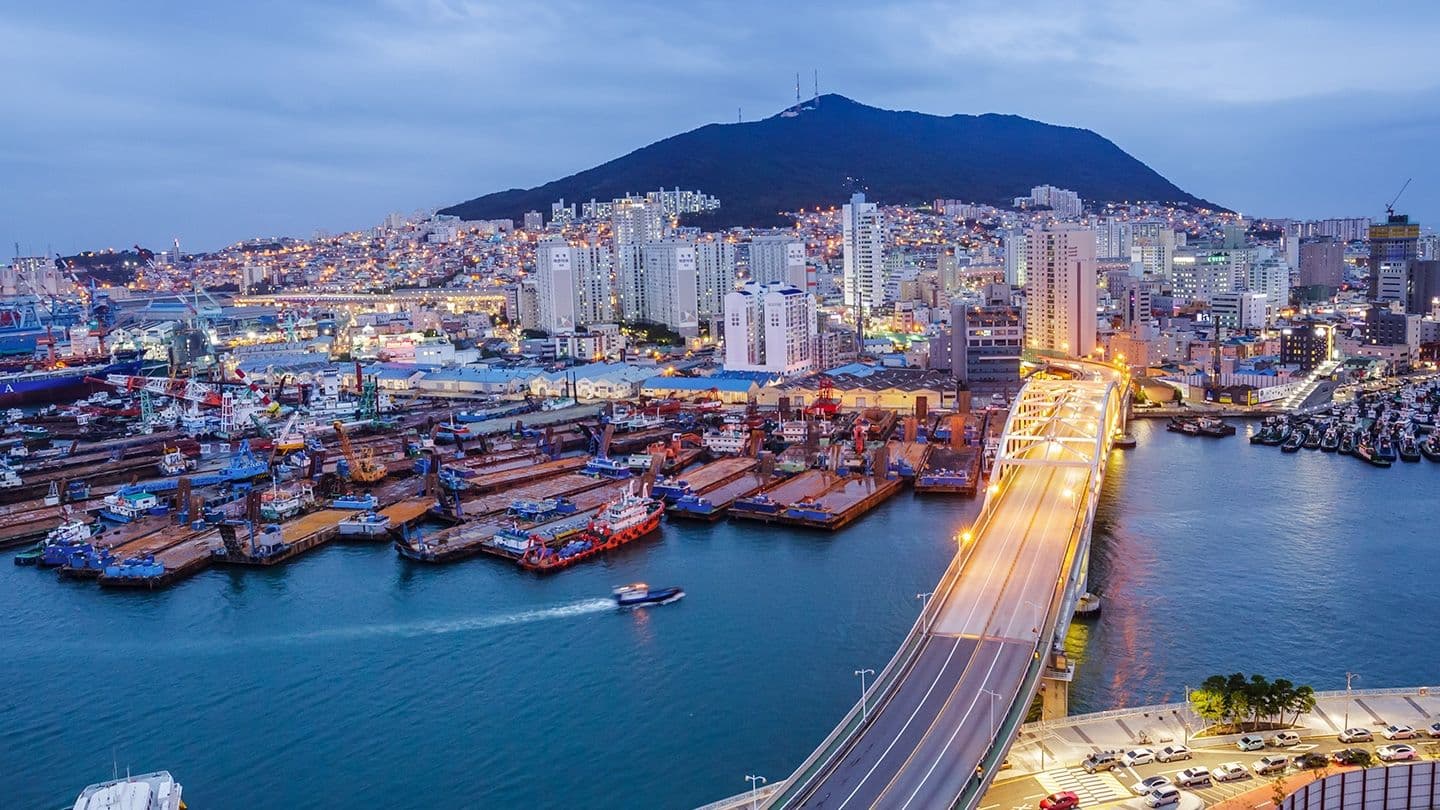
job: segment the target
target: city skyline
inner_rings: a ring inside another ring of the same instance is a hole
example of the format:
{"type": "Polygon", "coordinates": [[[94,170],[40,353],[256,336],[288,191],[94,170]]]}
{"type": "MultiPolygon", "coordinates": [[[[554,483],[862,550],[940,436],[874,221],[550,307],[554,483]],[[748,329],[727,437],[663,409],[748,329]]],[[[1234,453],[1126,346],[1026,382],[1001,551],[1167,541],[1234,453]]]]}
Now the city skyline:
{"type": "MultiPolygon", "coordinates": [[[[817,69],[820,87],[876,106],[941,114],[999,112],[1095,130],[1188,191],[1254,216],[1377,216],[1407,176],[1416,178],[1400,205],[1424,223],[1440,202],[1440,177],[1422,160],[1437,59],[1421,49],[1390,49],[1388,23],[1350,7],[1289,4],[1256,12],[1229,2],[1191,4],[1182,9],[1003,10],[899,4],[870,15],[802,8],[699,7],[682,13],[657,4],[629,3],[622,12],[559,6],[524,11],[486,3],[395,1],[359,8],[344,4],[262,4],[242,12],[82,4],[15,10],[0,27],[0,63],[17,81],[0,152],[10,157],[0,236],[30,253],[170,242],[210,249],[245,238],[365,228],[390,211],[444,206],[493,190],[538,185],[705,123],[769,117],[793,101],[795,73],[808,96],[817,69]],[[1392,80],[1358,68],[1383,63],[1392,80]],[[624,42],[617,55],[595,44],[624,42]],[[1363,99],[1366,115],[1356,116],[1350,103],[1363,99]]],[[[1440,24],[1436,11],[1418,6],[1408,11],[1407,32],[1417,35],[1440,24]]]]}

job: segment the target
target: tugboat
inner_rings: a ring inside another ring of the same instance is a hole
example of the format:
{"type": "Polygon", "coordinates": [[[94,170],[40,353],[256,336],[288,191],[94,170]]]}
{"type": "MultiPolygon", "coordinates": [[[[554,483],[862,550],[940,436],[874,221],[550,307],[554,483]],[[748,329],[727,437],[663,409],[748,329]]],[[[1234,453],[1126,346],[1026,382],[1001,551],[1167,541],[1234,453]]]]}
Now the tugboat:
{"type": "Polygon", "coordinates": [[[1201,417],[1196,423],[1196,428],[1199,434],[1210,437],[1227,437],[1233,435],[1237,432],[1235,427],[1226,423],[1221,419],[1216,417],[1201,417]]]}
{"type": "Polygon", "coordinates": [[[1281,444],[1281,451],[1287,453],[1294,453],[1301,449],[1305,433],[1301,430],[1292,430],[1281,444]]]}
{"type": "Polygon", "coordinates": [[[1356,448],[1356,439],[1354,430],[1343,430],[1341,435],[1338,452],[1343,455],[1354,455],[1356,448]]]}
{"type": "Polygon", "coordinates": [[[1319,449],[1321,445],[1322,439],[1319,429],[1313,425],[1306,425],[1302,445],[1304,449],[1311,450],[1319,449]]]}
{"type": "Polygon", "coordinates": [[[1377,442],[1374,450],[1374,454],[1376,458],[1385,460],[1387,466],[1391,463],[1396,460],[1396,452],[1393,440],[1389,434],[1382,431],[1377,442]]]}
{"type": "Polygon", "coordinates": [[[1168,431],[1181,433],[1192,436],[1200,435],[1200,430],[1198,425],[1193,421],[1177,417],[1173,417],[1167,425],[1168,431]]]}
{"type": "Polygon", "coordinates": [[[1327,453],[1336,452],[1340,444],[1340,440],[1338,430],[1334,427],[1330,427],[1325,432],[1320,445],[1320,450],[1327,453]]]}
{"type": "Polygon", "coordinates": [[[544,572],[558,570],[603,551],[613,549],[649,534],[657,529],[664,509],[663,502],[643,494],[636,494],[632,485],[621,497],[604,508],[575,539],[565,543],[557,549],[543,543],[533,543],[517,561],[520,566],[529,570],[544,572]]]}
{"type": "Polygon", "coordinates": [[[1431,461],[1440,463],[1440,430],[1432,433],[1424,441],[1419,443],[1419,448],[1423,456],[1431,461]]]}
{"type": "Polygon", "coordinates": [[[1401,460],[1407,462],[1417,462],[1421,460],[1421,453],[1415,438],[1413,435],[1407,433],[1402,436],[1398,444],[1398,452],[1401,460]]]}
{"type": "Polygon", "coordinates": [[[677,601],[685,596],[684,590],[679,587],[674,587],[652,590],[645,583],[636,583],[614,588],[612,593],[619,608],[642,607],[667,604],[677,601]]]}
{"type": "Polygon", "coordinates": [[[603,478],[619,480],[629,478],[632,473],[628,463],[622,460],[617,460],[602,456],[596,456],[589,460],[582,472],[586,475],[603,478]]]}
{"type": "Polygon", "coordinates": [[[1373,447],[1367,442],[1362,441],[1358,446],[1355,452],[1356,456],[1366,462],[1379,467],[1390,467],[1393,462],[1378,455],[1373,447]]]}

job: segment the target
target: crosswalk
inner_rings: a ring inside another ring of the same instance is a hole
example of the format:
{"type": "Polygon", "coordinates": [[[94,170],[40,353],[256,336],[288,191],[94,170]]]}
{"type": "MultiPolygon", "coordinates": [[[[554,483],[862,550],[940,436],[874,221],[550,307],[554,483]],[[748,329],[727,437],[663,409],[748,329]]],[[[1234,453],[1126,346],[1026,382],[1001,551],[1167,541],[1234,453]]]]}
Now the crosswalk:
{"type": "Polygon", "coordinates": [[[1051,769],[1037,774],[1036,778],[1047,794],[1062,791],[1073,791],[1078,795],[1082,806],[1086,806],[1131,797],[1130,793],[1110,771],[1090,774],[1080,768],[1051,769]]]}

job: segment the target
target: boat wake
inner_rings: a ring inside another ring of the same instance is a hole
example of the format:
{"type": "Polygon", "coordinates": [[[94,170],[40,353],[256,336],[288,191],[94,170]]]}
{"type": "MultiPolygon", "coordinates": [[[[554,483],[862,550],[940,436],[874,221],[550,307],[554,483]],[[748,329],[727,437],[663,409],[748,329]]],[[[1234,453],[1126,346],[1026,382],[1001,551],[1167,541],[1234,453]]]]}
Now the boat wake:
{"type": "MultiPolygon", "coordinates": [[[[362,625],[320,629],[276,635],[244,635],[218,636],[162,646],[160,652],[192,654],[218,653],[387,638],[413,638],[471,632],[569,618],[615,610],[615,602],[611,599],[590,599],[551,607],[471,617],[420,622],[362,625]]],[[[125,642],[106,644],[84,643],[63,641],[56,646],[75,646],[93,653],[129,653],[135,649],[155,650],[151,646],[125,642]]]]}

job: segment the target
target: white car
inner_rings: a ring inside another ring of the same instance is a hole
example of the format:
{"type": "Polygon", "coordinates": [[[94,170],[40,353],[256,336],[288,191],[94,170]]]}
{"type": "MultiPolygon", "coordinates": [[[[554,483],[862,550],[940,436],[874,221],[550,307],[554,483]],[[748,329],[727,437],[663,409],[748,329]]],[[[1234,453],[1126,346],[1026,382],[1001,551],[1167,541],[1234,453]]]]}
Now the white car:
{"type": "Polygon", "coordinates": [[[1338,740],[1343,743],[1368,742],[1373,740],[1373,733],[1368,729],[1356,727],[1357,728],[1349,728],[1340,733],[1338,740]]]}
{"type": "Polygon", "coordinates": [[[1201,765],[1181,770],[1176,776],[1175,784],[1180,787],[1205,787],[1211,785],[1211,776],[1209,770],[1201,765]]]}
{"type": "Polygon", "coordinates": [[[1147,807],[1154,808],[1163,807],[1172,804],[1178,804],[1180,797],[1180,792],[1174,785],[1167,785],[1156,789],[1146,796],[1144,802],[1147,807]]]}
{"type": "Polygon", "coordinates": [[[1402,744],[1380,746],[1376,751],[1376,756],[1383,762],[1409,761],[1416,758],[1417,752],[1413,746],[1402,744]]]}
{"type": "Polygon", "coordinates": [[[1251,774],[1240,762],[1229,762],[1220,765],[1213,769],[1210,773],[1211,778],[1217,782],[1226,782],[1250,778],[1251,774]]]}
{"type": "Polygon", "coordinates": [[[1239,738],[1236,743],[1238,749],[1245,752],[1261,750],[1266,746],[1263,737],[1256,735],[1246,735],[1239,738]]]}
{"type": "Polygon", "coordinates": [[[1297,745],[1301,742],[1301,738],[1296,732],[1290,731],[1281,731],[1271,736],[1268,741],[1268,744],[1275,747],[1288,747],[1297,745]]]}
{"type": "Polygon", "coordinates": [[[1149,777],[1138,782],[1131,786],[1131,792],[1138,796],[1146,796],[1163,787],[1173,786],[1172,780],[1167,776],[1159,775],[1149,777]]]}
{"type": "Polygon", "coordinates": [[[1404,740],[1416,738],[1417,734],[1412,727],[1405,725],[1391,725],[1381,732],[1383,737],[1388,740],[1404,740]]]}
{"type": "Polygon", "coordinates": [[[1427,729],[1428,736],[1435,738],[1440,738],[1440,722],[1436,722],[1431,724],[1427,729]]]}
{"type": "Polygon", "coordinates": [[[1155,759],[1157,762],[1166,763],[1174,761],[1191,759],[1192,755],[1190,751],[1186,746],[1180,745],[1170,745],[1155,753],[1155,759]]]}
{"type": "Polygon", "coordinates": [[[1125,752],[1121,759],[1126,766],[1131,767],[1153,763],[1155,760],[1155,753],[1152,749],[1146,748],[1139,748],[1125,752]]]}

